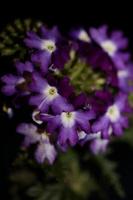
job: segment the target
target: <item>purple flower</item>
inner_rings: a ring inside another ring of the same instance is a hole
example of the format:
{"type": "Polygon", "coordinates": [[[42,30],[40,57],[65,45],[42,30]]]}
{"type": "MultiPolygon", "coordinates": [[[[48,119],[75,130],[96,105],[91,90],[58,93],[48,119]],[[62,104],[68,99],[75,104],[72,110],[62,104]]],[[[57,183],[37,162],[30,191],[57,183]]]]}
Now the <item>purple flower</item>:
{"type": "Polygon", "coordinates": [[[54,145],[51,144],[48,138],[49,137],[47,137],[44,135],[43,135],[41,140],[35,152],[35,157],[38,163],[42,163],[46,160],[48,160],[49,164],[53,164],[53,162],[54,162],[57,155],[57,153],[55,149],[54,145]]]}
{"type": "Polygon", "coordinates": [[[23,144],[24,147],[28,147],[32,144],[37,143],[37,148],[35,152],[35,157],[38,163],[42,163],[46,160],[50,163],[48,164],[53,164],[54,161],[56,157],[57,153],[54,146],[50,143],[49,138],[46,132],[45,131],[41,133],[37,131],[39,130],[38,129],[35,125],[31,124],[23,123],[17,127],[17,132],[25,136],[23,144]]]}
{"type": "Polygon", "coordinates": [[[25,82],[24,78],[16,76],[12,74],[6,74],[8,75],[4,75],[1,79],[4,84],[5,82],[5,84],[2,88],[1,90],[5,95],[10,96],[14,95],[17,91],[16,87],[17,85],[22,83],[25,82]]]}
{"type": "Polygon", "coordinates": [[[101,47],[109,56],[112,60],[116,66],[116,67],[121,68],[125,67],[124,66],[125,60],[126,62],[129,58],[129,54],[128,54],[122,51],[126,49],[129,41],[127,39],[123,37],[123,33],[119,31],[115,31],[110,35],[108,35],[107,30],[108,32],[108,28],[107,26],[103,26],[98,29],[92,28],[90,30],[90,34],[91,36],[101,47]]]}
{"type": "Polygon", "coordinates": [[[22,90],[20,95],[24,94],[28,94],[30,93],[26,90],[28,89],[26,86],[27,76],[26,74],[27,72],[32,73],[33,71],[33,65],[28,61],[24,63],[18,62],[16,63],[17,75],[10,74],[4,75],[1,79],[4,84],[6,84],[2,87],[2,91],[5,95],[10,96],[12,96],[13,95],[19,91],[18,89],[21,87],[22,90]]]}
{"type": "Polygon", "coordinates": [[[110,128],[112,132],[117,136],[119,136],[123,134],[123,128],[127,128],[128,126],[128,118],[123,113],[126,111],[127,107],[127,96],[124,94],[119,94],[118,97],[117,95],[113,104],[108,106],[104,115],[101,117],[93,124],[92,129],[94,132],[98,132],[101,131],[102,137],[106,139],[109,138],[109,132],[110,128]]]}
{"type": "Polygon", "coordinates": [[[82,130],[88,133],[90,130],[90,125],[89,121],[95,117],[95,115],[93,111],[70,111],[68,112],[63,112],[59,115],[56,115],[54,116],[43,113],[41,115],[41,119],[48,122],[47,127],[48,131],[51,133],[52,133],[57,129],[59,130],[58,139],[59,144],[62,146],[63,146],[69,143],[72,147],[73,146],[78,142],[78,131],[81,130],[82,130]]]}
{"type": "Polygon", "coordinates": [[[38,74],[36,72],[33,76],[34,81],[32,83],[30,86],[30,88],[32,92],[34,95],[30,97],[30,101],[28,102],[32,105],[34,105],[38,108],[36,109],[47,112],[50,106],[52,109],[55,113],[58,113],[64,110],[71,109],[71,106],[67,103],[66,99],[59,94],[58,90],[59,89],[54,86],[49,85],[46,79],[45,79],[38,74]]]}
{"type": "Polygon", "coordinates": [[[41,70],[45,73],[47,73],[48,69],[48,67],[52,64],[54,64],[54,67],[57,68],[62,68],[66,62],[69,58],[69,47],[65,40],[63,39],[62,38],[57,28],[58,27],[54,27],[50,30],[46,29],[45,27],[41,27],[41,36],[38,36],[36,33],[30,32],[27,33],[27,38],[24,40],[27,46],[31,48],[36,49],[35,53],[33,53],[32,58],[32,62],[33,60],[36,64],[37,63],[41,64],[41,70]]]}

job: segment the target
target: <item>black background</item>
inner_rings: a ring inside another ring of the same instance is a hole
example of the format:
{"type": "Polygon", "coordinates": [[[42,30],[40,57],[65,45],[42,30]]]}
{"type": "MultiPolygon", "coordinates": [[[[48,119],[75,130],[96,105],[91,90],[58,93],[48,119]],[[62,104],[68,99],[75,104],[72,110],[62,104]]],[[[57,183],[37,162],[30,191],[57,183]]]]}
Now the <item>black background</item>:
{"type": "MultiPolygon", "coordinates": [[[[14,19],[18,18],[22,19],[27,18],[31,18],[40,20],[44,22],[49,25],[58,25],[62,31],[66,32],[75,26],[81,26],[86,28],[92,26],[99,26],[103,24],[108,24],[111,29],[119,29],[123,30],[125,34],[129,39],[130,43],[129,48],[133,53],[133,16],[132,5],[127,1],[116,4],[116,2],[110,1],[101,3],[101,1],[90,1],[86,2],[81,0],[77,2],[71,1],[70,2],[66,1],[62,1],[61,3],[57,1],[51,2],[53,1],[36,1],[29,3],[28,2],[20,1],[15,3],[6,1],[0,5],[0,30],[2,30],[7,23],[11,23],[14,19]]],[[[0,159],[1,171],[1,175],[0,187],[4,196],[4,200],[6,199],[7,179],[12,161],[15,156],[18,149],[19,149],[18,140],[16,139],[17,135],[12,135],[11,130],[9,130],[8,125],[9,122],[5,116],[2,116],[0,123],[0,139],[1,155],[0,159]]],[[[130,187],[129,193],[132,193],[130,187]]],[[[2,68],[1,62],[0,64],[0,68],[2,68]]],[[[130,184],[132,180],[129,180],[130,184]]],[[[131,160],[132,163],[132,157],[131,160]]]]}

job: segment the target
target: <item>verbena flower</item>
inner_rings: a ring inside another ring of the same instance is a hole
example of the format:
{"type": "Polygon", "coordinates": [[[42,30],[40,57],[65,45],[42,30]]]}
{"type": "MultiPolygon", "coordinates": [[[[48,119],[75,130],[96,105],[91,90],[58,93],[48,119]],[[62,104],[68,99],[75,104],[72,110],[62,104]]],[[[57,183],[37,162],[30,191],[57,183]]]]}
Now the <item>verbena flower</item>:
{"type": "Polygon", "coordinates": [[[125,66],[125,61],[127,61],[129,57],[129,54],[124,52],[123,50],[125,50],[127,48],[128,42],[127,38],[123,37],[123,33],[120,31],[115,31],[110,34],[108,34],[108,28],[105,24],[105,26],[101,26],[101,27],[97,29],[95,28],[91,28],[90,31],[91,36],[100,46],[110,57],[116,66],[117,67],[121,68],[125,66]]]}
{"type": "Polygon", "coordinates": [[[51,164],[53,163],[56,157],[57,153],[53,144],[51,144],[48,136],[46,132],[45,131],[40,133],[35,125],[31,124],[23,123],[17,127],[17,132],[18,132],[26,137],[24,137],[23,147],[28,147],[32,144],[37,144],[37,147],[35,152],[35,156],[36,160],[40,163],[42,163],[46,160],[51,164]]]}
{"type": "Polygon", "coordinates": [[[55,27],[50,30],[46,29],[45,27],[41,27],[41,32],[40,36],[33,32],[29,32],[27,33],[27,37],[24,41],[27,46],[31,48],[36,50],[32,55],[32,61],[36,62],[34,63],[39,63],[41,68],[44,73],[47,73],[49,67],[51,63],[55,65],[53,66],[56,68],[62,68],[69,58],[69,47],[67,43],[61,36],[57,28],[58,27],[55,27]]]}
{"type": "Polygon", "coordinates": [[[28,83],[30,76],[29,78],[29,74],[31,74],[33,72],[34,68],[31,62],[27,61],[25,63],[17,62],[15,66],[16,68],[16,74],[9,74],[5,75],[2,77],[1,78],[2,82],[5,84],[2,88],[2,91],[5,95],[10,96],[21,91],[21,94],[20,95],[30,93],[28,92],[27,81],[28,83]]]}
{"type": "Polygon", "coordinates": [[[30,97],[29,103],[32,105],[36,105],[36,107],[38,110],[47,112],[49,107],[51,106],[52,110],[57,113],[67,109],[70,107],[70,108],[72,107],[68,104],[66,99],[60,95],[57,87],[53,86],[48,84],[47,80],[40,76],[39,74],[35,73],[33,76],[33,81],[30,86],[30,90],[32,91],[33,96],[30,97]]]}
{"type": "Polygon", "coordinates": [[[57,128],[59,129],[58,140],[60,145],[66,145],[67,141],[71,146],[75,145],[78,141],[78,130],[82,130],[89,134],[90,130],[90,125],[89,121],[94,118],[95,115],[93,111],[77,111],[73,110],[71,111],[67,111],[63,112],[59,115],[56,115],[54,116],[41,113],[41,119],[48,122],[47,128],[51,133],[57,129],[57,128]]]}
{"type": "MultiPolygon", "coordinates": [[[[77,145],[85,146],[84,144],[89,145],[90,150],[95,154],[106,152],[108,145],[113,137],[121,136],[128,126],[129,114],[132,109],[129,104],[128,96],[133,89],[133,65],[130,57],[130,53],[126,51],[128,40],[124,37],[122,32],[117,31],[109,33],[107,26],[103,26],[98,29],[92,28],[89,31],[82,28],[77,29],[73,29],[66,38],[61,35],[56,27],[49,29],[41,27],[40,33],[28,32],[24,41],[26,45],[30,50],[31,61],[27,61],[24,63],[17,61],[12,73],[8,73],[1,77],[2,85],[1,91],[7,96],[11,96],[11,110],[14,106],[14,100],[19,99],[18,113],[22,111],[26,113],[26,121],[31,122],[18,125],[17,130],[20,134],[24,135],[23,147],[27,148],[32,145],[36,148],[34,155],[37,162],[42,163],[46,160],[52,165],[57,155],[57,151],[67,151],[68,148],[77,145]]],[[[23,122],[24,120],[20,113],[20,118],[23,122]]]]}
{"type": "Polygon", "coordinates": [[[109,138],[109,130],[111,127],[113,134],[119,136],[123,134],[123,128],[127,128],[128,126],[128,117],[124,115],[123,114],[126,109],[127,103],[127,96],[124,94],[118,94],[120,95],[116,96],[114,103],[108,106],[104,115],[102,116],[93,124],[92,129],[95,132],[101,131],[102,133],[103,138],[109,138]]]}

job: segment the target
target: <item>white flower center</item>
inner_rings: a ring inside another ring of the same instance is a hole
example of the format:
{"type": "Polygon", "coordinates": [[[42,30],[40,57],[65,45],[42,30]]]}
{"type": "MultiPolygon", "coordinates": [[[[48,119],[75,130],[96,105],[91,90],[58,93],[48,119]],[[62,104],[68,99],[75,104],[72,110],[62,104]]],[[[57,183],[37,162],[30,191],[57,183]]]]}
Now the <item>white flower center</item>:
{"type": "Polygon", "coordinates": [[[115,105],[113,105],[109,107],[106,113],[106,116],[112,121],[110,122],[115,122],[119,119],[120,115],[120,112],[117,106],[115,105]]]}
{"type": "Polygon", "coordinates": [[[120,78],[124,78],[128,77],[128,71],[124,70],[119,70],[117,73],[118,77],[120,78]]]}
{"type": "Polygon", "coordinates": [[[117,49],[117,48],[115,44],[116,43],[111,42],[113,41],[107,40],[105,42],[104,40],[101,44],[102,47],[105,51],[106,52],[111,56],[113,56],[117,49]]]}
{"type": "Polygon", "coordinates": [[[49,101],[51,101],[55,99],[58,95],[58,93],[56,87],[53,87],[48,85],[45,89],[44,92],[45,97],[46,96],[49,101]]]}
{"type": "Polygon", "coordinates": [[[71,128],[75,123],[75,112],[62,112],[61,116],[61,120],[64,127],[69,128],[71,128]]]}
{"type": "Polygon", "coordinates": [[[81,30],[78,36],[79,39],[85,42],[91,42],[91,40],[86,31],[82,30],[81,30]]]}
{"type": "Polygon", "coordinates": [[[50,40],[43,40],[41,45],[41,49],[44,50],[45,50],[51,53],[55,51],[56,50],[56,46],[54,41],[50,40]]]}

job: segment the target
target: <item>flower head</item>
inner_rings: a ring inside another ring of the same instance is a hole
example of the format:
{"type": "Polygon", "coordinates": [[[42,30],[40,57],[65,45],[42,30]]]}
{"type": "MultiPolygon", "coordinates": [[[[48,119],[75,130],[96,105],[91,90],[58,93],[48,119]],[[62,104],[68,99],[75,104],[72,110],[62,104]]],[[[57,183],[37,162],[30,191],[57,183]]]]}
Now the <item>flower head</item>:
{"type": "Polygon", "coordinates": [[[41,27],[41,34],[39,37],[36,33],[30,32],[27,33],[27,37],[24,41],[27,46],[33,49],[35,49],[35,53],[32,54],[32,61],[36,63],[39,63],[41,68],[42,72],[47,73],[49,68],[51,64],[54,64],[54,67],[57,68],[62,68],[66,62],[69,58],[69,47],[67,43],[61,36],[57,28],[58,27],[53,27],[51,30],[44,27],[41,27]]]}
{"type": "Polygon", "coordinates": [[[107,107],[105,114],[96,121],[92,127],[93,131],[96,132],[101,131],[102,133],[103,138],[105,138],[105,139],[109,137],[109,130],[111,127],[112,132],[117,136],[121,136],[119,135],[123,134],[123,128],[127,128],[128,126],[128,118],[125,116],[123,114],[126,109],[127,103],[127,96],[124,94],[119,94],[116,98],[114,103],[111,105],[107,107]]]}
{"type": "MultiPolygon", "coordinates": [[[[33,145],[35,149],[34,156],[38,163],[42,163],[45,161],[52,165],[57,155],[57,150],[67,151],[69,146],[81,145],[82,147],[86,142],[94,154],[104,153],[112,137],[116,136],[120,136],[124,133],[124,129],[128,127],[128,115],[131,111],[128,100],[128,96],[133,89],[133,67],[130,55],[126,50],[128,41],[119,30],[109,34],[107,26],[103,26],[98,29],[92,27],[89,32],[83,28],[75,29],[66,37],[62,36],[56,27],[49,29],[42,26],[39,32],[28,32],[24,41],[29,50],[31,61],[21,62],[17,61],[13,69],[13,73],[8,73],[1,77],[2,85],[1,91],[6,95],[10,97],[11,103],[8,107],[12,109],[15,107],[14,111],[26,113],[26,120],[31,123],[21,123],[17,128],[17,132],[24,136],[22,147],[27,148],[33,145]],[[19,102],[19,106],[15,105],[17,99],[19,102]]],[[[23,116],[20,115],[20,120],[23,120],[23,116]]]]}

